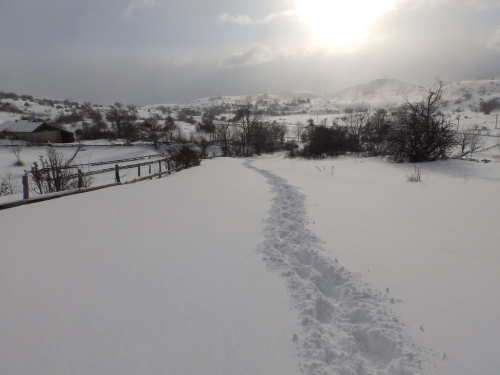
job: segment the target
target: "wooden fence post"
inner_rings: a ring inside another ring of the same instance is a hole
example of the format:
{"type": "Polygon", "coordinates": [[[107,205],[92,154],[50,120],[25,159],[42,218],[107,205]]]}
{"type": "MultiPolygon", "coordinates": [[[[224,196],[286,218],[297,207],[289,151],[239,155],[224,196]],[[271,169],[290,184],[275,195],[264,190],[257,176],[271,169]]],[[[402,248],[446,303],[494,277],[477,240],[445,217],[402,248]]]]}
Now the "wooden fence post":
{"type": "Polygon", "coordinates": [[[23,199],[29,199],[29,186],[28,175],[24,175],[22,178],[23,190],[23,199]]]}
{"type": "MultiPolygon", "coordinates": [[[[149,165],[149,173],[151,176],[151,165],[149,165]]],[[[152,177],[149,179],[152,180],[152,177]]]]}
{"type": "Polygon", "coordinates": [[[170,164],[170,160],[167,159],[167,164],[168,174],[170,175],[171,174],[170,169],[171,169],[170,164]]]}
{"type": "Polygon", "coordinates": [[[138,166],[138,177],[142,176],[141,175],[141,169],[139,164],[138,166]]]}
{"type": "Polygon", "coordinates": [[[158,161],[159,165],[159,174],[160,172],[159,177],[160,179],[161,177],[161,161],[158,161]]]}
{"type": "Polygon", "coordinates": [[[119,170],[119,166],[117,163],[115,166],[115,175],[116,183],[121,183],[120,179],[119,170]]]}
{"type": "Polygon", "coordinates": [[[83,173],[81,169],[78,169],[78,188],[82,188],[84,187],[83,178],[83,173]]]}

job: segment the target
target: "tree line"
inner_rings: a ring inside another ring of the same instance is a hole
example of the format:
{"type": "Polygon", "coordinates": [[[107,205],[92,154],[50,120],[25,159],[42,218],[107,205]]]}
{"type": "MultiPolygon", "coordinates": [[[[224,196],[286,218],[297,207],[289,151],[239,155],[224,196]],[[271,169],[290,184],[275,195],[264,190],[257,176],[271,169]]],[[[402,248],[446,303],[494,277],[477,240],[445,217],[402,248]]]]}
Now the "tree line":
{"type": "MultiPolygon", "coordinates": [[[[462,154],[473,153],[484,145],[484,140],[477,126],[469,127],[457,132],[449,117],[441,111],[444,82],[437,80],[435,84],[426,88],[423,97],[418,102],[411,102],[406,97],[398,110],[390,114],[384,109],[376,109],[365,103],[359,103],[346,110],[344,116],[333,121],[331,127],[324,123],[317,126],[310,120],[310,124],[302,130],[302,140],[307,142],[304,148],[299,151],[292,150],[288,153],[292,156],[300,156],[308,158],[322,158],[326,156],[335,156],[351,153],[360,153],[370,156],[386,155],[391,162],[424,162],[447,158],[453,149],[458,146],[462,154]]],[[[298,124],[296,133],[299,133],[298,124]]]]}

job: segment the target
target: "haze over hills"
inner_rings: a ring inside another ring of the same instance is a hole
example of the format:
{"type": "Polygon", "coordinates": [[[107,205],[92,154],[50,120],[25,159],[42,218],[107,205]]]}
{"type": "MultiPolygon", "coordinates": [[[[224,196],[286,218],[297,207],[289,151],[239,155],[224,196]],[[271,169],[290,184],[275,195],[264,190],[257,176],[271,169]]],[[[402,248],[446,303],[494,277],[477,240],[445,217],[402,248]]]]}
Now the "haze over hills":
{"type": "MultiPolygon", "coordinates": [[[[318,110],[342,110],[357,102],[366,102],[375,107],[386,108],[393,108],[401,104],[406,98],[411,101],[419,100],[423,93],[424,87],[394,79],[385,78],[350,87],[331,93],[320,93],[303,90],[296,91],[266,92],[256,95],[243,95],[206,97],[178,104],[181,107],[191,107],[208,108],[222,103],[236,105],[248,102],[265,106],[271,102],[278,103],[284,106],[291,106],[291,111],[298,113],[312,113],[316,114],[318,110]]],[[[480,101],[500,98],[500,78],[494,79],[480,79],[446,82],[443,91],[443,108],[445,112],[460,112],[466,110],[477,111],[480,101]]],[[[60,100],[33,98],[29,95],[19,95],[15,101],[4,94],[4,98],[0,97],[0,113],[7,112],[10,105],[14,106],[25,113],[35,112],[39,113],[43,112],[52,117],[60,113],[78,109],[75,104],[80,103],[70,100],[60,100]],[[46,104],[51,103],[56,105],[46,104]]],[[[172,103],[151,103],[146,105],[134,107],[152,111],[159,105],[176,106],[172,103]]],[[[110,106],[100,103],[92,103],[104,110],[110,106]]],[[[4,113],[1,118],[8,115],[4,113]]]]}
{"type": "Polygon", "coordinates": [[[363,101],[370,102],[374,104],[387,104],[387,103],[395,100],[400,101],[402,96],[413,94],[421,90],[418,86],[395,79],[380,79],[364,84],[358,85],[341,90],[333,93],[332,98],[342,101],[363,101]]]}

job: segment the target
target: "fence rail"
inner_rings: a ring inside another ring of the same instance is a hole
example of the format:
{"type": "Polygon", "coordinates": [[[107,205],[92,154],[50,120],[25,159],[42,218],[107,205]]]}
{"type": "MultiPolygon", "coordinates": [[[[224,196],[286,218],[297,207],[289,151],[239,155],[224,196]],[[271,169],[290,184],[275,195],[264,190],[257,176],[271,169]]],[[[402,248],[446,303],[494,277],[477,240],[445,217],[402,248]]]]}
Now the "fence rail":
{"type": "MultiPolygon", "coordinates": [[[[84,174],[83,173],[67,176],[65,177],[69,179],[79,178],[78,187],[77,189],[66,190],[35,196],[30,198],[29,193],[30,189],[28,175],[23,176],[22,180],[23,186],[23,200],[21,200],[0,204],[0,210],[11,208],[19,206],[53,199],[65,196],[83,193],[110,187],[138,182],[147,180],[151,180],[154,178],[160,178],[165,175],[169,175],[174,172],[178,172],[189,167],[200,165],[201,159],[197,164],[186,166],[181,166],[174,168],[170,167],[170,162],[168,158],[164,158],[164,159],[124,166],[120,167],[117,163],[114,168],[109,168],[97,171],[98,173],[111,172],[115,171],[115,182],[108,184],[92,187],[83,187],[82,182],[84,174]],[[120,170],[138,168],[138,176],[131,180],[121,183],[120,170]],[[151,168],[149,169],[149,173],[141,177],[140,172],[140,167],[146,165],[150,165],[155,163],[159,163],[159,171],[151,174],[151,168]],[[166,168],[162,170],[161,165],[164,161],[166,168]]],[[[94,174],[91,172],[84,175],[94,174]]]]}
{"type": "MultiPolygon", "coordinates": [[[[165,157],[165,155],[161,154],[150,154],[152,155],[147,155],[145,156],[125,159],[121,159],[109,161],[105,161],[92,163],[79,164],[57,167],[60,169],[79,169],[86,166],[88,167],[104,165],[113,164],[123,163],[131,161],[135,161],[139,160],[155,158],[160,157],[165,157]]],[[[50,171],[50,168],[41,168],[40,170],[41,172],[45,172],[50,171]]],[[[155,161],[150,162],[153,163],[157,161],[155,161]]]]}
{"type": "Polygon", "coordinates": [[[479,153],[483,152],[488,151],[490,150],[498,147],[500,151],[500,144],[497,144],[486,148],[485,148],[477,150],[475,153],[479,153]]]}

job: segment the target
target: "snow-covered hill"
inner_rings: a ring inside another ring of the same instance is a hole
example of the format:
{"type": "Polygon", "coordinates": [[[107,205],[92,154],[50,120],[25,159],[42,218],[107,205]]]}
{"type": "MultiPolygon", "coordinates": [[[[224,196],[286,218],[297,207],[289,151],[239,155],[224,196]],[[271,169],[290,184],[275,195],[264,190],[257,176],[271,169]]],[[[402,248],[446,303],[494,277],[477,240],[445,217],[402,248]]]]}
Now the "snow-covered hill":
{"type": "Polygon", "coordinates": [[[344,89],[336,92],[332,94],[332,98],[336,100],[349,102],[361,102],[359,101],[369,102],[377,106],[381,105],[390,106],[400,102],[402,96],[408,96],[419,91],[419,87],[408,83],[405,83],[395,79],[379,79],[368,83],[344,89]]]}

